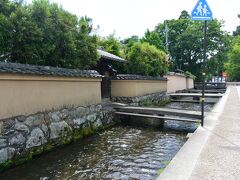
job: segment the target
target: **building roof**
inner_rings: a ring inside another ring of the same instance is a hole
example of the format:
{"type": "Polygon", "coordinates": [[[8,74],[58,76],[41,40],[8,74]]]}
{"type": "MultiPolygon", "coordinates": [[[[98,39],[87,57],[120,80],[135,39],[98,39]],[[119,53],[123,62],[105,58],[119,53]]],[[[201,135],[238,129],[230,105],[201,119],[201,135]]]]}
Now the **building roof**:
{"type": "Polygon", "coordinates": [[[161,77],[144,76],[140,75],[132,74],[118,74],[117,76],[112,79],[117,80],[167,80],[167,78],[161,77]]]}
{"type": "Polygon", "coordinates": [[[80,70],[72,69],[60,68],[56,67],[44,66],[30,65],[26,64],[12,63],[0,62],[0,73],[8,73],[21,74],[38,75],[57,76],[73,77],[77,77],[96,78],[100,78],[102,77],[97,71],[93,70],[80,70]]]}
{"type": "Polygon", "coordinates": [[[107,59],[113,61],[126,63],[127,61],[124,59],[115,55],[99,49],[97,50],[101,57],[102,58],[107,59]]]}

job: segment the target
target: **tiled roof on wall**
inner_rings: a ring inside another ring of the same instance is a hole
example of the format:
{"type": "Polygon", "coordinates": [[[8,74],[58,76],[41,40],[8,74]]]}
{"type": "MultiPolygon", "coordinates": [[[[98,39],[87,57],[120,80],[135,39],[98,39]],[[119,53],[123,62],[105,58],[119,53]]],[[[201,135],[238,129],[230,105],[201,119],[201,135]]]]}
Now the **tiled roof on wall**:
{"type": "Polygon", "coordinates": [[[98,78],[102,77],[97,71],[93,70],[84,70],[70,69],[54,67],[44,66],[30,65],[26,64],[12,63],[0,62],[0,73],[10,73],[19,74],[38,75],[56,76],[75,77],[85,77],[98,78]]]}
{"type": "Polygon", "coordinates": [[[179,76],[186,77],[186,75],[182,73],[173,72],[169,72],[167,75],[175,76],[179,76]]]}
{"type": "Polygon", "coordinates": [[[115,55],[99,49],[97,50],[101,57],[102,58],[114,61],[126,63],[127,61],[122,58],[119,57],[115,55]]]}
{"type": "Polygon", "coordinates": [[[113,78],[115,80],[167,80],[166,78],[162,77],[158,77],[146,76],[131,74],[120,74],[113,78]]]}

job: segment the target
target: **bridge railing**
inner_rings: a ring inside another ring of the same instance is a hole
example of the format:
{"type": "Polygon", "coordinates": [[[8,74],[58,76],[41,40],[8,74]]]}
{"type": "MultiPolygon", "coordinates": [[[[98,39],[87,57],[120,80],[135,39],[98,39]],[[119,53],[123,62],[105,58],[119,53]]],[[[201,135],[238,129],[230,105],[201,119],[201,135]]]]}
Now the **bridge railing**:
{"type": "Polygon", "coordinates": [[[226,82],[227,86],[240,86],[240,82],[227,82],[227,84],[226,82]]]}
{"type": "MultiPolygon", "coordinates": [[[[224,82],[206,82],[205,84],[205,88],[208,89],[225,89],[226,87],[226,83],[224,82]]],[[[200,82],[195,82],[194,84],[194,88],[197,89],[202,89],[202,83],[200,82]]]]}

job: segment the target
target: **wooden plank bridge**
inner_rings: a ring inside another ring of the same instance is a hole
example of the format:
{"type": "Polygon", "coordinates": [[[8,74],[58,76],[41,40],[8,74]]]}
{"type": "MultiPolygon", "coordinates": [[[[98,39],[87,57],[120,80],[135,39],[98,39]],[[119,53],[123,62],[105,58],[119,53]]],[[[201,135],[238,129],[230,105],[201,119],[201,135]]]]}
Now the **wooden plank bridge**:
{"type": "MultiPolygon", "coordinates": [[[[202,94],[201,93],[172,93],[168,95],[171,97],[200,97],[198,98],[202,97],[202,94]]],[[[205,93],[205,94],[205,98],[220,98],[224,95],[222,94],[207,93],[205,93]]]]}
{"type": "Polygon", "coordinates": [[[178,109],[164,108],[157,108],[143,107],[123,106],[117,106],[115,107],[116,111],[115,114],[119,116],[134,116],[139,117],[152,118],[166,120],[178,121],[189,122],[200,122],[201,117],[201,113],[197,111],[182,110],[178,109]]]}
{"type": "MultiPolygon", "coordinates": [[[[171,99],[171,102],[184,103],[193,103],[198,104],[196,103],[201,103],[201,101],[199,100],[181,100],[171,99]]],[[[211,101],[206,101],[203,103],[210,104],[214,104],[217,102],[211,101]]]]}
{"type": "MultiPolygon", "coordinates": [[[[166,108],[162,108],[142,107],[136,107],[124,105],[123,104],[120,106],[115,106],[115,110],[116,110],[115,114],[119,116],[132,116],[146,118],[152,118],[162,120],[182,121],[183,122],[200,122],[201,118],[201,113],[198,111],[193,111],[176,109],[166,108]]],[[[202,97],[202,93],[196,93],[194,92],[199,92],[198,90],[196,91],[192,90],[193,93],[172,93],[168,95],[172,98],[171,102],[195,103],[199,103],[199,101],[197,100],[187,100],[183,99],[179,100],[173,98],[180,97],[193,97],[194,99],[202,97]]],[[[205,98],[220,98],[224,95],[221,93],[214,93],[218,90],[210,90],[207,92],[215,92],[213,93],[205,93],[205,98]]],[[[206,102],[209,103],[216,103],[214,102],[206,102]]]]}
{"type": "MultiPolygon", "coordinates": [[[[226,89],[226,83],[224,82],[205,82],[205,88],[208,89],[226,89]]],[[[202,83],[200,82],[195,82],[194,84],[194,88],[197,89],[202,89],[202,83]]]]}
{"type": "MultiPolygon", "coordinates": [[[[216,94],[221,93],[221,94],[225,93],[226,89],[207,89],[206,88],[205,93],[215,93],[213,94],[218,93],[216,94]]],[[[203,91],[199,89],[191,89],[186,91],[189,93],[200,93],[203,91]]]]}

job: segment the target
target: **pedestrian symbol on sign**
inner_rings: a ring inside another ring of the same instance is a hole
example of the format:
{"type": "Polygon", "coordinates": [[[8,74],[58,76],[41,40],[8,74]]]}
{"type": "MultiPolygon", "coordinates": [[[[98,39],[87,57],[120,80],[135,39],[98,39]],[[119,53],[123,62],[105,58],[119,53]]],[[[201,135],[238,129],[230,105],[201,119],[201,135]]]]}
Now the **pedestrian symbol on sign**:
{"type": "Polygon", "coordinates": [[[192,12],[192,20],[204,20],[202,21],[208,20],[212,20],[212,12],[206,0],[199,0],[194,8],[192,12]]]}

